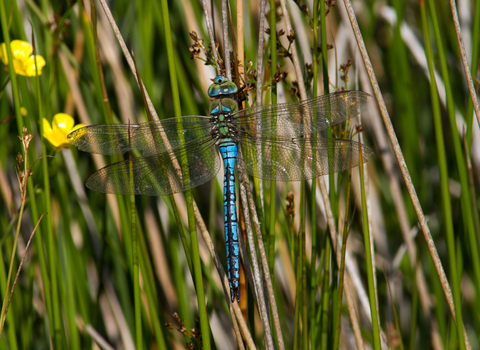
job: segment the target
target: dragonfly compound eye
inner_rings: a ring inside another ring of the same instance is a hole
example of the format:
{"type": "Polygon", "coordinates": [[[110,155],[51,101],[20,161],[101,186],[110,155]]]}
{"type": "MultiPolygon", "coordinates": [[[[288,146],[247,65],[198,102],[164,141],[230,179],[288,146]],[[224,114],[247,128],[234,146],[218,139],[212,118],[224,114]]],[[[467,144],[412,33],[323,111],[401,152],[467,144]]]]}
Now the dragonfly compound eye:
{"type": "Polygon", "coordinates": [[[215,78],[214,81],[217,84],[221,84],[225,83],[228,79],[226,77],[222,76],[219,76],[215,78]]]}

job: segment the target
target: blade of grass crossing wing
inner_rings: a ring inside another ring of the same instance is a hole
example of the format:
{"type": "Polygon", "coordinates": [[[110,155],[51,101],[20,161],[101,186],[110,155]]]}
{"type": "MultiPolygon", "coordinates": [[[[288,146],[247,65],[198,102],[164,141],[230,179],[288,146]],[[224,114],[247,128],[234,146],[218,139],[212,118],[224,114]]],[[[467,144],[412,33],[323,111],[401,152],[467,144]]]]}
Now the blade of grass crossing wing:
{"type": "Polygon", "coordinates": [[[349,215],[351,187],[351,175],[352,171],[350,168],[349,173],[348,184],[346,196],[345,207],[346,205],[345,211],[344,226],[342,238],[342,256],[339,271],[340,274],[338,287],[337,292],[338,298],[337,309],[332,311],[336,312],[334,328],[333,343],[333,350],[338,350],[340,344],[341,322],[341,316],[343,293],[344,282],[345,274],[345,268],[346,248],[347,240],[349,233],[349,215]]]}
{"type": "MultiPolygon", "coordinates": [[[[317,243],[316,196],[317,179],[312,179],[311,196],[311,216],[312,220],[311,225],[311,242],[310,279],[310,318],[309,322],[310,336],[310,345],[316,344],[317,324],[315,321],[316,310],[317,306],[316,299],[316,294],[319,286],[316,283],[316,267],[317,243]]],[[[313,30],[313,80],[313,97],[317,97],[318,93],[317,89],[318,83],[318,30],[313,30]]],[[[314,1],[313,12],[313,28],[318,28],[319,22],[318,24],[319,18],[318,14],[319,8],[319,1],[314,1]]],[[[318,138],[317,134],[313,134],[311,138],[318,138]]],[[[314,110],[314,115],[316,115],[317,110],[314,110]]],[[[316,157],[315,151],[312,157],[316,157]]],[[[313,158],[313,162],[316,162],[315,158],[313,158]]]]}
{"type": "MultiPolygon", "coordinates": [[[[194,277],[197,295],[200,320],[200,324],[203,342],[203,346],[205,350],[211,350],[210,339],[210,329],[205,302],[201,265],[196,227],[193,204],[193,199],[191,190],[187,190],[185,194],[187,205],[188,218],[194,271],[194,277]]],[[[162,0],[161,5],[164,27],[169,69],[175,113],[177,117],[181,116],[180,97],[179,97],[176,73],[175,62],[173,54],[173,46],[168,7],[168,0],[162,0]]],[[[186,154],[181,160],[184,179],[185,183],[189,183],[189,178],[186,154]]]]}
{"type": "MultiPolygon", "coordinates": [[[[274,272],[275,246],[275,234],[276,212],[276,181],[272,180],[270,183],[270,195],[269,232],[267,240],[267,252],[269,271],[274,272]]],[[[277,104],[276,84],[273,80],[276,73],[277,58],[276,51],[276,11],[270,11],[270,28],[272,29],[270,32],[270,47],[271,69],[271,77],[272,81],[271,92],[271,104],[277,104]]],[[[276,158],[276,146],[274,145],[272,149],[272,162],[275,162],[276,158]]],[[[270,0],[270,8],[275,10],[275,0],[270,0]]],[[[276,129],[276,118],[272,118],[273,128],[276,129]]],[[[273,169],[272,178],[275,178],[275,174],[273,169]]],[[[273,278],[274,274],[272,273],[271,276],[273,285],[273,278]]]]}
{"type": "MultiPolygon", "coordinates": [[[[137,350],[143,348],[142,326],[141,317],[140,283],[139,280],[140,269],[139,267],[138,248],[137,223],[136,221],[137,215],[135,203],[135,196],[134,192],[135,186],[134,182],[133,167],[129,166],[130,171],[129,176],[131,190],[130,201],[131,232],[132,240],[132,260],[134,292],[135,327],[135,333],[137,350]]],[[[129,151],[129,160],[131,165],[132,159],[132,153],[129,151]]],[[[130,129],[129,127],[129,144],[131,144],[130,129]]]]}
{"type": "Polygon", "coordinates": [[[368,215],[365,190],[364,173],[364,166],[362,150],[362,143],[359,143],[359,162],[360,184],[361,188],[362,210],[363,231],[366,262],[370,306],[372,323],[373,343],[374,350],[381,350],[379,321],[378,317],[376,293],[374,279],[374,273],[373,258],[371,248],[372,247],[371,238],[368,221],[368,215]]]}

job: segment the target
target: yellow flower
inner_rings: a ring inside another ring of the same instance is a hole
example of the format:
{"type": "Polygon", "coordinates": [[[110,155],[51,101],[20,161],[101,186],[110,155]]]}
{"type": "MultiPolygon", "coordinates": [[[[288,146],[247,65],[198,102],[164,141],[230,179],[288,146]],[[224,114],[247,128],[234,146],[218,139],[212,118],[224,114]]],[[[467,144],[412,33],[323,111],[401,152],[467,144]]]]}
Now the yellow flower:
{"type": "MultiPolygon", "coordinates": [[[[40,55],[32,55],[32,46],[27,42],[19,40],[13,40],[11,43],[12,54],[13,58],[13,64],[15,72],[20,75],[27,76],[36,76],[35,65],[35,59],[37,64],[38,75],[41,75],[41,70],[46,64],[45,59],[40,55]]],[[[5,65],[9,64],[8,63],[8,58],[6,48],[6,44],[2,42],[0,49],[0,58],[5,65]]]]}
{"type": "Polygon", "coordinates": [[[71,144],[67,137],[69,133],[85,126],[83,124],[79,124],[74,127],[74,119],[70,115],[63,113],[59,113],[54,116],[51,126],[47,119],[43,118],[43,127],[44,131],[43,135],[52,145],[55,151],[59,151],[63,148],[68,148],[71,144]]]}

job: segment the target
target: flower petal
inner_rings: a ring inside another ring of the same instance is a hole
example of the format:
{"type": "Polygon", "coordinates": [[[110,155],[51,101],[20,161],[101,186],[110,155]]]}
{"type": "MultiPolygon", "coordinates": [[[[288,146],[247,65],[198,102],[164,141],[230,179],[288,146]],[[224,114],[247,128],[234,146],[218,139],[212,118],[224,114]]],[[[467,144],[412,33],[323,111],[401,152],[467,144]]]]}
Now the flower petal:
{"type": "Polygon", "coordinates": [[[19,40],[13,40],[12,42],[11,40],[11,45],[12,53],[14,58],[20,60],[24,60],[31,56],[32,52],[32,47],[28,42],[19,40]]]}
{"type": "Polygon", "coordinates": [[[36,76],[35,63],[35,59],[36,59],[38,74],[39,76],[42,72],[42,68],[46,65],[46,62],[44,58],[40,55],[33,55],[23,61],[23,67],[26,76],[36,76]]]}
{"type": "Polygon", "coordinates": [[[70,143],[67,138],[65,133],[64,133],[60,131],[58,132],[53,132],[51,136],[48,140],[56,149],[55,150],[61,149],[63,147],[67,147],[71,144],[70,143]]]}
{"type": "Polygon", "coordinates": [[[52,125],[53,123],[53,129],[57,128],[61,129],[65,134],[71,133],[70,132],[74,125],[74,118],[69,115],[65,113],[56,113],[53,119],[52,125]]]}
{"type": "Polygon", "coordinates": [[[48,132],[48,134],[52,132],[52,128],[49,122],[46,118],[43,118],[43,125],[44,137],[47,137],[45,136],[48,132]]]}
{"type": "Polygon", "coordinates": [[[69,115],[65,113],[58,113],[54,115],[51,128],[50,125],[45,118],[43,122],[44,130],[44,136],[52,145],[55,151],[59,151],[63,148],[68,148],[71,144],[68,138],[68,134],[72,131],[84,127],[84,124],[79,124],[74,127],[74,119],[69,115]]]}

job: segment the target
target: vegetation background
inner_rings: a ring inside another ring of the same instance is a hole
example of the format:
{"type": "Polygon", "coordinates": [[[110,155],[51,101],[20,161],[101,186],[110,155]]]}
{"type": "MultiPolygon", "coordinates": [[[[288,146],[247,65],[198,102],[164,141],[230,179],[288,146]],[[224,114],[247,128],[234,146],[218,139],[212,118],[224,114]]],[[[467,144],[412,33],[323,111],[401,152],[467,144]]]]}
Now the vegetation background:
{"type": "MultiPolygon", "coordinates": [[[[362,110],[362,141],[374,151],[359,182],[359,169],[307,183],[272,183],[251,179],[254,205],[243,212],[257,212],[267,255],[261,263],[270,267],[274,292],[261,301],[264,290],[249,283],[242,291],[242,302],[231,304],[223,288],[223,269],[217,270],[216,263],[225,264],[223,228],[222,172],[212,181],[185,194],[159,198],[104,195],[86,189],[85,182],[95,170],[119,158],[93,156],[69,147],[57,152],[43,136],[43,117],[51,123],[55,113],[66,112],[83,124],[130,123],[146,120],[145,102],[99,2],[5,0],[0,3],[1,43],[16,39],[30,42],[47,63],[38,77],[17,76],[12,65],[0,64],[0,206],[1,244],[0,287],[3,301],[0,349],[212,349],[259,348],[314,349],[389,348],[480,349],[480,279],[479,240],[480,132],[471,101],[450,5],[448,1],[354,1],[354,12],[364,41],[356,40],[343,2],[287,1],[286,11],[275,1],[266,4],[266,31],[259,29],[261,18],[260,1],[245,1],[243,21],[238,16],[237,3],[231,2],[232,49],[243,36],[251,105],[263,85],[263,104],[297,100],[304,85],[309,98],[344,87],[374,93],[359,48],[365,44],[381,94],[369,99],[362,110]],[[33,168],[27,182],[19,184],[16,156],[20,153],[27,162],[18,169],[33,168]],[[378,110],[384,100],[394,129],[386,128],[378,110]],[[33,137],[27,155],[20,139],[23,125],[33,137]],[[320,190],[325,181],[330,189],[330,205],[324,206],[320,190]],[[411,180],[397,161],[403,154],[411,180]],[[293,42],[286,37],[292,34],[285,23],[288,18],[295,33],[293,42]],[[395,156],[391,141],[397,137],[400,145],[395,156]],[[194,218],[192,195],[200,210],[194,218]],[[13,287],[13,292],[3,328],[5,310],[13,287]],[[211,259],[213,246],[220,260],[211,259]],[[259,69],[259,51],[265,68],[259,69]],[[348,70],[348,81],[340,78],[348,70]]],[[[109,6],[120,32],[135,55],[138,72],[160,118],[208,113],[207,87],[217,74],[214,67],[191,55],[206,58],[200,39],[207,50],[210,43],[202,3],[195,1],[114,1],[109,6]]],[[[480,6],[476,1],[460,0],[457,5],[467,60],[478,90],[480,6]]],[[[208,4],[216,40],[222,52],[222,3],[216,0],[208,4]]],[[[249,240],[248,252],[261,249],[259,241],[249,240]]],[[[346,136],[345,128],[332,133],[346,136]]]]}

